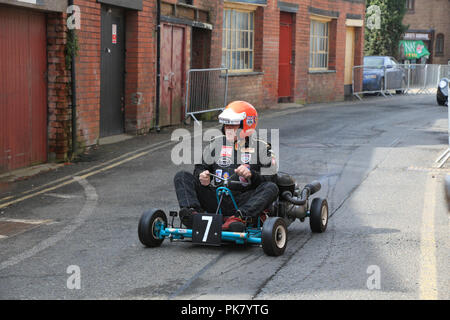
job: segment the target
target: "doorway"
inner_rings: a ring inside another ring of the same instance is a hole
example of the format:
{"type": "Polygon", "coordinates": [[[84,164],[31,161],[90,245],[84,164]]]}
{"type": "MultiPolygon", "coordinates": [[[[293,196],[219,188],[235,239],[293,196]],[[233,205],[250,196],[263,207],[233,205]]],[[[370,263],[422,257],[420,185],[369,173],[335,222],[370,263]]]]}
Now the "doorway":
{"type": "Polygon", "coordinates": [[[346,36],[345,59],[345,63],[344,86],[344,90],[346,97],[352,94],[353,73],[355,50],[355,27],[346,27],[346,36]]]}
{"type": "Polygon", "coordinates": [[[166,126],[179,124],[184,119],[183,100],[183,86],[185,66],[185,31],[184,27],[173,25],[167,23],[162,25],[161,36],[161,83],[160,118],[160,126],[166,126]]]}
{"type": "Polygon", "coordinates": [[[124,87],[125,65],[125,21],[123,9],[103,5],[101,11],[101,73],[100,106],[100,137],[115,135],[120,134],[124,132],[124,87]]]}
{"type": "Polygon", "coordinates": [[[8,171],[27,166],[47,161],[47,46],[46,17],[44,13],[23,9],[1,6],[0,11],[0,28],[1,32],[0,61],[0,172],[8,171]]]}
{"type": "Polygon", "coordinates": [[[292,96],[292,71],[293,61],[292,57],[293,37],[293,14],[285,12],[280,12],[280,23],[279,46],[279,65],[278,88],[278,97],[280,102],[288,102],[292,96]]]}

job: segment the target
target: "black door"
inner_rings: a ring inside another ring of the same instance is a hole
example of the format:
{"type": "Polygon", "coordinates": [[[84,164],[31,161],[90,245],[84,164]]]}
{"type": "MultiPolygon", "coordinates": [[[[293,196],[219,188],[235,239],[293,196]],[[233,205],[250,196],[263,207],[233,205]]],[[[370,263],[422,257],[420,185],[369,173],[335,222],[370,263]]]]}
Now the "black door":
{"type": "Polygon", "coordinates": [[[124,133],[124,87],[125,65],[125,28],[124,14],[123,10],[115,7],[107,6],[102,6],[101,17],[101,64],[100,123],[100,136],[102,137],[124,133]]]}

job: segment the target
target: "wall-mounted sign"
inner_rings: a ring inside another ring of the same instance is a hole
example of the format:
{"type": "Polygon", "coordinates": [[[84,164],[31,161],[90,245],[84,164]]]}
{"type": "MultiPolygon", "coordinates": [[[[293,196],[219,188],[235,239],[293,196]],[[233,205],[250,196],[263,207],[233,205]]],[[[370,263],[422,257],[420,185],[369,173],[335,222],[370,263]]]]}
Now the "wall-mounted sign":
{"type": "Polygon", "coordinates": [[[117,44],[117,26],[116,24],[112,24],[112,42],[113,44],[117,44]]]}
{"type": "Polygon", "coordinates": [[[404,38],[404,40],[423,40],[427,41],[430,40],[430,34],[428,33],[405,33],[404,38]]]}

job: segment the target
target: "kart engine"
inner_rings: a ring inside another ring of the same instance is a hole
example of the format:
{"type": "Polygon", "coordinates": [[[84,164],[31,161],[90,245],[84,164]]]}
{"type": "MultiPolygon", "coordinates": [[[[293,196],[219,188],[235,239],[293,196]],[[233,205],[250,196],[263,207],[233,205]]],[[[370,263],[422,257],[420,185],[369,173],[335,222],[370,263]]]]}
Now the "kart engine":
{"type": "Polygon", "coordinates": [[[312,183],[308,184],[301,191],[297,186],[295,181],[289,174],[278,174],[277,179],[277,185],[279,189],[279,213],[280,213],[293,222],[297,218],[303,221],[307,214],[308,208],[308,200],[309,196],[317,192],[321,189],[321,185],[319,181],[313,181],[312,183]]]}

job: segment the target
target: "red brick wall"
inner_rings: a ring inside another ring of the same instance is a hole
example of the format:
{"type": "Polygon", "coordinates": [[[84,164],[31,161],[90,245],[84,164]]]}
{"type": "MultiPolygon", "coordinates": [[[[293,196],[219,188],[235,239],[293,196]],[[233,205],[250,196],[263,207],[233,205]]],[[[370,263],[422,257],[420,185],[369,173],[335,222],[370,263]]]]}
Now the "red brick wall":
{"type": "MultiPolygon", "coordinates": [[[[364,20],[365,4],[352,1],[338,0],[284,0],[299,5],[298,11],[294,16],[293,40],[294,48],[292,81],[294,86],[292,100],[300,103],[343,100],[344,95],[345,23],[347,13],[362,15],[364,20]],[[309,6],[325,10],[339,11],[339,18],[333,21],[330,45],[330,59],[329,64],[331,72],[318,74],[309,72],[309,51],[310,19],[309,6]]],[[[126,11],[126,32],[125,131],[134,134],[144,133],[155,126],[156,43],[156,0],[143,0],[143,11],[126,11]]],[[[84,148],[98,143],[100,123],[100,91],[101,5],[94,0],[74,0],[81,10],[81,29],[77,31],[79,42],[79,55],[76,60],[77,94],[77,133],[80,151],[84,148]]],[[[278,99],[279,12],[278,0],[267,0],[267,6],[256,6],[255,21],[255,73],[230,77],[228,100],[246,100],[260,108],[275,105],[278,99]]],[[[66,72],[64,58],[65,28],[65,15],[49,14],[48,24],[49,60],[49,154],[56,159],[64,159],[70,149],[70,72],[66,72]]],[[[209,67],[221,67],[222,39],[223,0],[210,1],[204,0],[194,0],[194,5],[208,12],[209,22],[214,27],[211,32],[210,49],[205,51],[208,55],[209,67]]],[[[363,55],[363,30],[357,27],[356,40],[355,66],[361,64],[363,55]]],[[[186,42],[185,51],[186,70],[190,68],[191,48],[191,26],[184,26],[186,30],[186,42]]],[[[169,3],[177,3],[177,0],[164,0],[169,3]]]]}
{"type": "Polygon", "coordinates": [[[79,46],[79,52],[76,61],[76,65],[77,127],[78,144],[81,150],[85,147],[97,144],[99,138],[100,122],[100,61],[101,39],[101,4],[91,0],[75,0],[74,4],[80,7],[81,13],[81,29],[77,31],[79,46]]]}
{"type": "MultiPolygon", "coordinates": [[[[365,3],[340,0],[336,1],[326,0],[318,0],[313,2],[307,1],[291,1],[299,4],[299,9],[296,20],[296,59],[295,64],[296,68],[295,91],[294,101],[301,103],[309,103],[331,101],[342,101],[344,98],[344,78],[345,56],[346,23],[347,14],[352,14],[361,15],[363,20],[365,16],[365,3]],[[339,17],[331,22],[330,29],[330,34],[329,69],[335,72],[317,73],[309,72],[310,14],[308,10],[309,6],[319,9],[339,12],[339,17]]],[[[363,46],[362,42],[364,38],[362,28],[356,28],[355,60],[354,65],[361,65],[363,57],[363,46]]]]}
{"type": "MultiPolygon", "coordinates": [[[[126,71],[125,86],[125,133],[138,134],[148,131],[154,124],[155,89],[156,79],[156,32],[156,1],[143,1],[143,11],[126,10],[126,48],[125,67],[126,71]]],[[[77,132],[79,145],[82,149],[86,146],[90,146],[98,143],[100,124],[100,80],[101,76],[100,65],[101,35],[101,4],[93,0],[75,0],[75,4],[81,8],[81,29],[77,31],[80,46],[79,55],[76,60],[77,84],[77,132]]]]}
{"type": "Polygon", "coordinates": [[[66,33],[66,14],[56,13],[47,13],[47,50],[48,76],[47,80],[48,86],[48,156],[49,160],[63,161],[67,159],[70,148],[71,136],[71,114],[70,91],[70,71],[66,69],[65,53],[66,33]]]}
{"type": "Polygon", "coordinates": [[[127,133],[143,133],[153,126],[155,101],[156,69],[155,65],[156,61],[156,25],[152,22],[156,22],[156,2],[152,1],[143,1],[143,11],[128,11],[126,17],[126,62],[125,97],[125,129],[127,133]]]}
{"type": "MultiPolygon", "coordinates": [[[[365,2],[338,0],[319,0],[314,2],[302,0],[286,0],[284,1],[300,5],[298,11],[294,16],[293,40],[294,48],[293,59],[294,63],[292,79],[294,85],[293,92],[293,101],[300,103],[309,103],[327,101],[339,101],[344,100],[345,27],[347,13],[361,15],[364,20],[365,2]],[[319,9],[339,12],[339,17],[331,22],[330,52],[329,61],[329,69],[334,72],[322,73],[309,73],[309,55],[310,19],[309,6],[319,9]]],[[[267,0],[267,6],[257,7],[255,15],[255,51],[254,70],[264,75],[242,76],[229,77],[229,98],[255,101],[257,107],[266,107],[276,104],[278,99],[278,66],[279,44],[279,15],[278,0],[267,0]],[[254,86],[263,85],[259,89],[254,86]]],[[[218,1],[212,13],[217,17],[212,22],[214,26],[211,48],[211,67],[221,65],[222,27],[222,19],[223,1],[218,1]]],[[[361,41],[364,37],[359,37],[360,41],[356,41],[355,65],[362,64],[363,48],[361,41]]],[[[194,1],[195,5],[201,6],[206,1],[194,1]]],[[[360,28],[356,28],[358,36],[362,32],[360,28]]]]}

